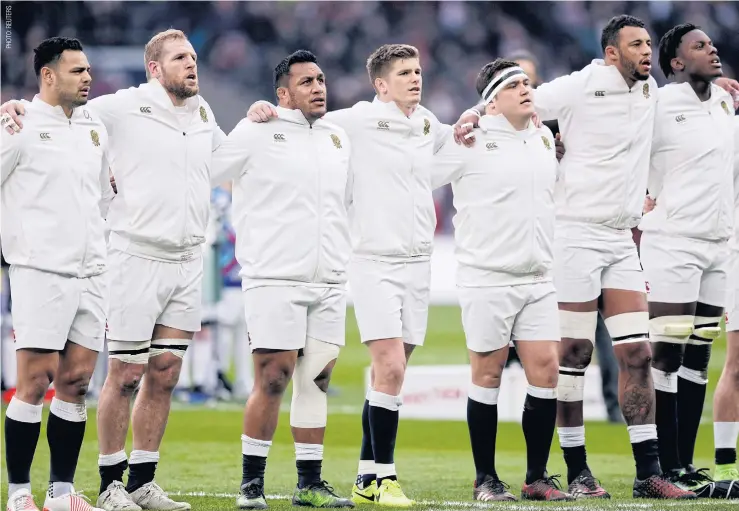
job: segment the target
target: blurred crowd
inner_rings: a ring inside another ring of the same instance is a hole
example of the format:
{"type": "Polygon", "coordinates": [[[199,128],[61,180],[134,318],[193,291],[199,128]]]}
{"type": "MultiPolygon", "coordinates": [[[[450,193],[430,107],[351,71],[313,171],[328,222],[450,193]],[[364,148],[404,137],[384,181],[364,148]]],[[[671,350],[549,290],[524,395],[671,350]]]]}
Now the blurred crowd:
{"type": "MultiPolygon", "coordinates": [[[[509,56],[525,49],[537,57],[539,78],[545,81],[581,68],[601,56],[600,31],[610,17],[622,13],[634,14],[646,22],[656,46],[663,32],[678,23],[690,21],[703,27],[718,46],[726,74],[733,77],[739,66],[739,2],[608,1],[518,2],[377,2],[373,1],[311,2],[151,2],[91,1],[83,2],[8,2],[12,7],[11,46],[3,50],[1,100],[13,97],[31,98],[37,89],[32,66],[32,48],[45,38],[54,35],[78,37],[86,47],[128,48],[141,49],[140,74],[100,70],[107,63],[93,62],[94,74],[92,97],[143,82],[143,46],[154,33],[174,26],[187,32],[200,58],[200,72],[230,83],[244,101],[238,110],[258,99],[273,99],[272,71],[277,62],[295,49],[306,48],[317,54],[328,79],[330,109],[342,108],[374,96],[365,69],[366,58],[373,49],[387,42],[410,43],[420,48],[424,70],[424,104],[444,122],[454,122],[460,112],[476,102],[473,84],[480,67],[497,56],[509,56]]],[[[440,232],[450,233],[453,210],[448,189],[436,192],[440,232]]],[[[660,83],[665,81],[655,61],[653,72],[660,83]]],[[[218,110],[219,97],[206,98],[218,110]]],[[[234,126],[221,122],[227,133],[234,126]]]]}

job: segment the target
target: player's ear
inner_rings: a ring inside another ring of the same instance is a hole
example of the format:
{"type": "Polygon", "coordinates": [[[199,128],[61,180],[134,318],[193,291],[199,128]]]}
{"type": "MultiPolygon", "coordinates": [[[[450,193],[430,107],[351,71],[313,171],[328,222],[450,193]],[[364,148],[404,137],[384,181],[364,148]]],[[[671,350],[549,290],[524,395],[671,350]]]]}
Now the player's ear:
{"type": "Polygon", "coordinates": [[[685,66],[681,59],[678,57],[674,57],[676,58],[671,59],[670,64],[673,70],[682,71],[684,70],[685,66]]]}
{"type": "Polygon", "coordinates": [[[618,58],[618,50],[616,46],[612,45],[607,45],[604,52],[605,60],[617,60],[618,58]]]}
{"type": "Polygon", "coordinates": [[[276,95],[279,101],[281,101],[288,98],[288,89],[285,87],[278,87],[276,90],[276,95]]]}
{"type": "Polygon", "coordinates": [[[377,77],[374,81],[374,87],[378,94],[384,94],[388,92],[388,89],[386,81],[382,78],[381,77],[377,77]]]}

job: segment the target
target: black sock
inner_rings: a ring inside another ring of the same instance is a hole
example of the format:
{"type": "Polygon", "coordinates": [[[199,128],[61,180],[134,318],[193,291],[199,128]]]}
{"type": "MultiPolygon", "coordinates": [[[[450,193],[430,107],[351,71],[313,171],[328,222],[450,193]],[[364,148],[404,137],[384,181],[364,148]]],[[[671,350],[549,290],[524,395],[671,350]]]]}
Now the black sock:
{"type": "Polygon", "coordinates": [[[522,426],[527,448],[527,463],[526,484],[530,484],[546,476],[546,468],[553,438],[556,420],[557,406],[555,389],[537,389],[543,391],[551,390],[551,397],[541,398],[527,394],[524,405],[522,420],[522,426]]]}
{"type": "Polygon", "coordinates": [[[99,466],[99,473],[101,481],[99,493],[100,494],[107,490],[108,486],[115,481],[123,482],[123,475],[128,466],[128,460],[124,460],[116,464],[105,466],[99,466]]]}
{"type": "Polygon", "coordinates": [[[659,462],[663,471],[666,472],[680,469],[681,465],[679,457],[677,431],[678,427],[677,418],[677,393],[666,392],[656,389],[655,392],[656,416],[656,422],[658,438],[658,444],[659,462]]]}
{"type": "Polygon", "coordinates": [[[242,454],[242,481],[241,486],[243,486],[254,479],[260,479],[263,483],[266,466],[267,458],[259,456],[242,454]]]}
{"type": "MultiPolygon", "coordinates": [[[[397,397],[373,391],[373,393],[380,402],[389,408],[370,404],[368,413],[371,432],[371,440],[375,462],[377,464],[394,464],[394,452],[398,429],[399,417],[397,397]]],[[[394,479],[395,476],[377,478],[377,484],[380,485],[383,479],[394,479]]]]}
{"type": "Polygon", "coordinates": [[[41,416],[38,412],[38,422],[32,422],[17,420],[11,417],[17,414],[19,418],[29,419],[25,415],[24,411],[17,408],[30,409],[31,405],[19,401],[14,404],[15,396],[6,410],[5,425],[5,454],[9,483],[18,484],[30,483],[30,471],[41,428],[41,416]]]}
{"type": "Polygon", "coordinates": [[[637,478],[640,480],[644,480],[654,475],[658,475],[662,472],[660,468],[659,451],[658,439],[652,439],[641,442],[631,444],[636,466],[637,478]]]}
{"type": "Polygon", "coordinates": [[[715,451],[715,464],[720,465],[735,464],[737,460],[737,453],[736,448],[716,448],[715,451]]]}
{"type": "MultiPolygon", "coordinates": [[[[362,414],[362,434],[363,432],[360,454],[360,460],[373,461],[374,457],[372,446],[370,422],[369,417],[369,408],[370,410],[369,400],[366,399],[364,403],[362,414]]],[[[363,489],[364,488],[376,479],[376,474],[362,474],[358,476],[357,484],[361,484],[363,489]]]]}
{"type": "Polygon", "coordinates": [[[467,420],[473,456],[476,472],[476,484],[481,484],[484,480],[486,475],[497,477],[495,466],[495,454],[498,420],[498,411],[497,404],[485,404],[468,397],[467,406],[467,420]]]}
{"type": "Polygon", "coordinates": [[[296,462],[298,477],[298,488],[304,488],[310,484],[321,483],[321,478],[322,460],[297,460],[296,462]]]}
{"type": "Polygon", "coordinates": [[[562,447],[563,454],[567,467],[567,472],[568,484],[569,484],[584,471],[589,471],[589,468],[587,464],[587,459],[586,450],[584,445],[569,447],[562,447]]]}
{"type": "Polygon", "coordinates": [[[157,465],[157,462],[142,462],[140,463],[129,463],[129,475],[126,490],[129,494],[135,491],[144,485],[154,480],[155,473],[157,465]]]}
{"type": "MultiPolygon", "coordinates": [[[[684,468],[693,463],[695,445],[699,428],[706,395],[707,383],[697,383],[678,375],[678,401],[677,405],[679,458],[684,468]]],[[[702,380],[706,381],[705,377],[710,359],[711,343],[707,342],[699,345],[690,344],[686,346],[683,365],[685,369],[696,371],[702,380]]]]}
{"type": "MultiPolygon", "coordinates": [[[[73,483],[74,477],[85,432],[86,422],[86,413],[85,420],[69,421],[57,415],[54,409],[59,402],[54,398],[47,423],[47,436],[50,452],[50,482],[62,482],[73,483]]],[[[77,407],[70,403],[60,403],[64,408],[77,407]]],[[[69,416],[66,411],[59,414],[69,416]]],[[[72,415],[76,418],[82,417],[72,415]]]]}

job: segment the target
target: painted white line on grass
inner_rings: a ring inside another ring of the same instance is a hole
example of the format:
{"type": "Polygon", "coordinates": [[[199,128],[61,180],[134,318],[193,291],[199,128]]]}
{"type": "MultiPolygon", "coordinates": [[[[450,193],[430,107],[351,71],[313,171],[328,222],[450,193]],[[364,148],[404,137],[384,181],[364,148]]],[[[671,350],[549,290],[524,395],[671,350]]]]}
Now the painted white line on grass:
{"type": "MultiPolygon", "coordinates": [[[[604,501],[601,502],[609,508],[625,510],[644,510],[694,506],[711,506],[723,501],[717,500],[702,499],[695,501],[656,501],[652,502],[604,501]]],[[[485,503],[470,501],[449,501],[421,500],[416,503],[422,506],[437,506],[444,511],[452,509],[467,509],[471,508],[486,509],[494,508],[500,503],[485,503]]],[[[169,492],[173,496],[223,498],[236,498],[238,493],[184,492],[169,492]]],[[[540,503],[506,503],[505,509],[513,511],[532,511],[541,509],[540,503]]],[[[569,511],[586,511],[595,509],[591,506],[586,506],[569,503],[557,506],[556,510],[569,511]]],[[[266,500],[290,500],[292,495],[266,495],[266,500]]]]}

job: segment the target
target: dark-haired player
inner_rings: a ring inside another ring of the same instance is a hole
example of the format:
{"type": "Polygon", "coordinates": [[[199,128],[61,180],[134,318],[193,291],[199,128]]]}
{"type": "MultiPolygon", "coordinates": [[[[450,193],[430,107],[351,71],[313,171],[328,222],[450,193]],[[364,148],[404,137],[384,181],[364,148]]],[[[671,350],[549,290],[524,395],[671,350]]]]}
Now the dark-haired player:
{"type": "Polygon", "coordinates": [[[347,213],[351,143],[343,129],[325,120],[327,93],[324,75],[313,54],[302,49],[284,58],[275,69],[274,84],[278,100],[277,119],[267,125],[244,120],[235,127],[213,157],[213,182],[233,180],[233,208],[237,258],[240,265],[249,338],[254,363],[255,385],[246,405],[242,438],[242,481],[236,505],[242,509],[265,509],[264,480],[267,458],[277,424],[282,397],[291,379],[293,390],[290,421],[295,442],[298,478],[292,504],[313,507],[354,507],[352,500],[339,498],[321,477],[324,435],[327,419],[327,392],[332,370],[345,339],[346,293],[346,267],[351,253],[347,213]]]}
{"type": "Polygon", "coordinates": [[[521,497],[528,500],[558,501],[575,499],[560,489],[556,478],[547,474],[547,463],[556,422],[559,330],[558,306],[552,276],[554,225],[554,188],[557,175],[557,163],[554,138],[548,127],[538,128],[532,121],[534,109],[530,79],[515,62],[499,59],[484,66],[478,75],[476,89],[485,107],[485,114],[480,120],[479,142],[472,150],[449,142],[435,155],[433,181],[435,188],[451,182],[454,196],[456,253],[459,265],[457,276],[463,323],[471,366],[471,378],[467,409],[467,419],[476,473],[473,498],[480,501],[505,501],[516,500],[496,473],[495,454],[498,416],[497,407],[501,378],[511,341],[515,342],[529,384],[523,412],[522,425],[527,447],[527,469],[521,497]]]}
{"type": "MultiPolygon", "coordinates": [[[[586,462],[583,404],[585,371],[591,360],[600,297],[605,322],[611,336],[619,363],[619,400],[627,424],[636,466],[633,494],[637,497],[658,498],[695,498],[695,494],[680,489],[663,476],[659,465],[657,434],[654,415],[654,393],[650,370],[649,321],[644,280],[637,251],[630,231],[641,219],[648,174],[657,89],[651,74],[652,40],[640,19],[622,14],[611,19],[602,32],[601,43],[605,59],[595,61],[582,70],[539,86],[534,95],[537,112],[543,120],[557,119],[568,151],[561,162],[561,177],[556,188],[557,228],[555,238],[555,284],[559,301],[561,334],[558,392],[558,432],[568,469],[569,493],[579,498],[609,498],[608,494],[595,479],[586,462]]],[[[464,137],[474,116],[463,115],[456,138],[464,137]]]]}
{"type": "Polygon", "coordinates": [[[728,93],[713,83],[723,74],[716,46],[698,26],[687,23],[674,27],[662,37],[659,47],[659,64],[664,74],[674,81],[660,89],[655,118],[648,189],[657,206],[641,220],[641,260],[649,287],[650,337],[653,352],[652,375],[656,392],[656,418],[662,471],[681,487],[697,491],[711,480],[692,466],[695,444],[705,399],[708,367],[713,339],[718,337],[727,294],[727,279],[730,268],[730,250],[728,244],[734,225],[734,120],[732,100],[728,93]]]}
{"type": "Polygon", "coordinates": [[[78,40],[56,37],[43,41],[34,51],[34,68],[40,91],[26,107],[26,128],[19,134],[2,133],[2,248],[9,265],[18,382],[16,392],[8,406],[5,419],[5,454],[8,473],[8,511],[38,511],[31,492],[30,471],[40,433],[44,397],[52,380],[55,388],[47,424],[47,435],[51,458],[49,484],[43,508],[48,511],[90,511],[94,508],[73,489],[73,481],[84,436],[87,417],[85,398],[99,352],[103,348],[108,300],[104,215],[114,194],[109,181],[107,131],[95,112],[85,107],[91,84],[90,65],[78,40]]]}

